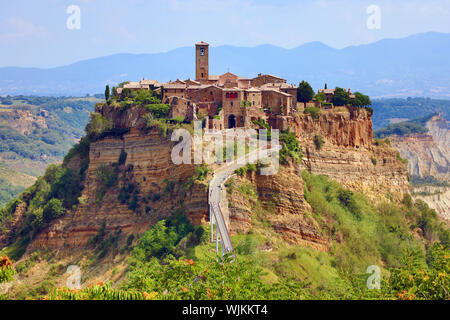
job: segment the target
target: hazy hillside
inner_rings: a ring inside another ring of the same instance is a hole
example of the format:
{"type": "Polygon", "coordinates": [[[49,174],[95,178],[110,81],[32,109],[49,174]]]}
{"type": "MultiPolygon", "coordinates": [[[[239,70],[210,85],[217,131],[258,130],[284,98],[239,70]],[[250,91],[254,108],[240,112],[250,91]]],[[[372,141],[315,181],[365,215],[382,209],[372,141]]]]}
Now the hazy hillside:
{"type": "MultiPolygon", "coordinates": [[[[411,96],[450,97],[450,64],[448,58],[450,51],[450,34],[435,33],[431,32],[400,39],[387,39],[366,45],[348,47],[340,50],[329,47],[319,42],[308,43],[289,50],[269,45],[263,45],[251,48],[228,46],[212,47],[210,54],[210,74],[220,74],[228,71],[244,76],[256,76],[258,72],[275,74],[285,78],[292,84],[304,79],[309,80],[315,90],[322,87],[326,81],[329,87],[339,85],[367,93],[373,97],[387,96],[411,96]]],[[[143,77],[163,81],[172,79],[194,77],[194,47],[184,47],[167,52],[154,54],[120,54],[82,61],[66,66],[48,69],[7,67],[0,69],[0,94],[80,95],[103,92],[105,84],[113,85],[126,80],[137,80],[143,77]]]]}
{"type": "MultiPolygon", "coordinates": [[[[445,119],[450,119],[450,100],[441,100],[426,98],[409,98],[405,99],[395,98],[389,99],[372,99],[372,105],[374,112],[372,119],[373,121],[374,130],[378,130],[391,124],[408,120],[419,119],[423,119],[427,121],[424,117],[430,116],[431,114],[440,113],[445,119]]],[[[425,125],[425,123],[421,123],[421,125],[425,125]]]]}
{"type": "Polygon", "coordinates": [[[42,175],[48,165],[60,161],[70,148],[83,134],[84,127],[89,117],[89,112],[93,110],[94,103],[101,100],[93,98],[56,98],[29,96],[18,96],[6,99],[0,99],[0,206],[1,206],[33,183],[38,176],[42,175]]]}

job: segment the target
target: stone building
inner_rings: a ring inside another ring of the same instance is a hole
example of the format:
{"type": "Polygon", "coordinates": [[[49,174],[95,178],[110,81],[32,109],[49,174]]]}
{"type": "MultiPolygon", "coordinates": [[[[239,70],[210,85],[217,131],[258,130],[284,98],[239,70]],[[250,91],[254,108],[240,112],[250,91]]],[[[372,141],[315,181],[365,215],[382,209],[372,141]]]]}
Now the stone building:
{"type": "Polygon", "coordinates": [[[254,78],[241,77],[230,72],[219,75],[209,75],[209,44],[203,41],[195,44],[195,80],[188,79],[184,80],[177,79],[164,84],[159,83],[155,80],[144,80],[139,83],[130,83],[126,86],[135,90],[149,87],[156,88],[161,94],[163,103],[171,104],[171,117],[183,117],[189,121],[196,119],[204,119],[208,128],[222,129],[251,126],[253,121],[262,120],[277,124],[288,119],[297,108],[297,86],[288,84],[286,80],[273,75],[261,74],[254,78]]]}

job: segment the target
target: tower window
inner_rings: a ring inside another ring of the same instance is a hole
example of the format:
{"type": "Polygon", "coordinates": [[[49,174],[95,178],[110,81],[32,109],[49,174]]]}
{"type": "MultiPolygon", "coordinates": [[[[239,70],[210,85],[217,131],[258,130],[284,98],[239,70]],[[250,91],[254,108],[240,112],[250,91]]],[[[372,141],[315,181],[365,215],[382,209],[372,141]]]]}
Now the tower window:
{"type": "Polygon", "coordinates": [[[203,72],[202,74],[201,72],[201,78],[205,77],[204,76],[203,72]]]}
{"type": "Polygon", "coordinates": [[[204,52],[204,48],[201,48],[200,51],[200,55],[203,56],[204,56],[205,50],[204,52]]]}

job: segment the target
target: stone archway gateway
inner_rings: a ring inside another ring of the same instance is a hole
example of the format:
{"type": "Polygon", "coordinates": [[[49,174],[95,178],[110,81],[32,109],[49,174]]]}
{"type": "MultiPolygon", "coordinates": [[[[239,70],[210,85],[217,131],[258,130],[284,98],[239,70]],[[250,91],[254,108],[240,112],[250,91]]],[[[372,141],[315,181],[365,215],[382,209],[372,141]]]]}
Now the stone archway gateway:
{"type": "Polygon", "coordinates": [[[235,115],[232,114],[228,116],[228,128],[235,128],[236,126],[236,119],[235,115]]]}

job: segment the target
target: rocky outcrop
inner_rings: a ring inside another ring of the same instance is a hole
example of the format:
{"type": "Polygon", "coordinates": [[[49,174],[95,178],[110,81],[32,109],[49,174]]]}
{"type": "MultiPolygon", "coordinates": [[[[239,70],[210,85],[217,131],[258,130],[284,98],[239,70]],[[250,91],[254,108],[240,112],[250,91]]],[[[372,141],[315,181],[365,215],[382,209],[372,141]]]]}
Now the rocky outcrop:
{"type": "Polygon", "coordinates": [[[418,134],[406,136],[398,136],[394,135],[389,137],[391,143],[400,153],[403,157],[408,159],[408,169],[411,174],[421,176],[433,176],[441,180],[450,181],[450,134],[449,125],[447,121],[439,115],[432,117],[427,123],[426,126],[429,130],[427,134],[418,134]]]}
{"type": "MultiPolygon", "coordinates": [[[[123,235],[142,233],[158,220],[172,214],[178,210],[183,210],[194,224],[205,222],[208,216],[207,183],[196,182],[189,190],[185,190],[185,181],[194,174],[194,165],[174,165],[171,161],[171,151],[174,144],[169,137],[161,136],[157,129],[146,129],[145,117],[148,111],[144,108],[123,109],[99,105],[95,110],[112,123],[118,134],[100,139],[90,145],[89,163],[79,206],[51,224],[48,229],[40,233],[30,246],[29,251],[43,246],[54,248],[73,248],[84,246],[90,237],[96,234],[105,221],[107,233],[120,229],[123,235]],[[118,186],[110,187],[98,201],[99,180],[96,169],[105,164],[118,166],[119,178],[118,186]],[[133,184],[131,198],[138,200],[138,206],[130,209],[130,204],[119,200],[122,189],[133,184]],[[121,152],[127,153],[126,161],[122,165],[117,165],[121,152]]],[[[388,191],[400,195],[407,191],[408,182],[405,167],[396,157],[396,151],[389,147],[378,147],[373,144],[371,117],[365,110],[344,110],[324,111],[317,120],[306,114],[300,114],[290,120],[290,129],[296,133],[304,152],[302,168],[317,174],[324,174],[348,187],[368,194],[377,200],[388,191]],[[320,135],[325,142],[320,149],[314,143],[314,135],[320,135]]],[[[228,197],[230,233],[247,232],[260,220],[261,211],[268,213],[263,219],[276,232],[289,242],[313,247],[320,250],[328,250],[327,238],[321,234],[316,221],[310,216],[311,210],[303,195],[303,182],[296,166],[280,166],[279,172],[273,176],[248,175],[246,179],[254,188],[256,199],[236,190],[228,197]]],[[[75,160],[68,165],[77,166],[75,160]]]]}
{"type": "Polygon", "coordinates": [[[338,111],[328,110],[323,110],[318,119],[313,119],[310,115],[300,114],[294,119],[295,131],[303,150],[304,156],[301,166],[314,174],[323,174],[353,190],[361,192],[374,199],[382,199],[387,193],[394,194],[399,198],[405,193],[409,193],[409,185],[406,168],[402,162],[398,160],[396,150],[388,146],[375,146],[373,139],[372,121],[370,115],[365,109],[345,111],[347,109],[338,111]],[[316,134],[324,140],[322,146],[318,147],[314,141],[316,134]]]}
{"type": "Polygon", "coordinates": [[[450,187],[423,186],[418,187],[413,187],[413,198],[422,200],[428,204],[430,208],[434,209],[444,220],[450,221],[450,187]]]}
{"type": "Polygon", "coordinates": [[[254,173],[248,174],[246,179],[235,177],[236,183],[228,197],[230,228],[230,233],[246,233],[250,231],[256,222],[267,221],[271,229],[281,234],[282,238],[289,242],[312,247],[321,250],[328,250],[328,245],[327,240],[320,232],[316,221],[310,217],[311,208],[304,198],[303,187],[303,181],[298,172],[293,166],[282,166],[277,174],[272,176],[265,176],[254,173]],[[238,187],[244,183],[250,183],[255,188],[256,194],[256,199],[242,192],[238,187]],[[262,207],[258,209],[258,202],[260,202],[262,207]]]}
{"type": "Polygon", "coordinates": [[[53,222],[48,229],[40,233],[30,246],[29,251],[44,246],[58,249],[84,247],[89,238],[96,234],[105,221],[107,233],[120,229],[123,236],[141,233],[147,230],[153,224],[159,220],[172,214],[178,210],[183,210],[194,223],[204,222],[208,214],[207,191],[204,184],[196,183],[187,191],[184,183],[194,174],[194,165],[174,165],[171,160],[171,152],[174,144],[169,137],[160,136],[157,130],[138,130],[139,126],[143,127],[139,122],[143,117],[142,108],[135,108],[123,113],[99,110],[106,117],[122,128],[132,128],[129,132],[119,137],[108,137],[90,144],[89,162],[81,198],[81,204],[74,210],[68,212],[64,217],[53,222]],[[117,164],[122,150],[126,153],[126,161],[118,167],[118,185],[108,189],[100,201],[98,200],[99,180],[97,176],[97,168],[101,165],[117,164]],[[133,189],[128,191],[131,199],[135,197],[138,203],[137,208],[130,208],[130,201],[123,203],[119,199],[118,195],[132,183],[133,189]]]}
{"type": "MultiPolygon", "coordinates": [[[[392,145],[398,150],[402,157],[408,159],[408,169],[411,175],[416,175],[421,177],[428,176],[432,176],[440,180],[450,182],[450,129],[449,122],[440,115],[436,115],[429,120],[426,124],[428,130],[427,134],[417,134],[406,136],[398,136],[396,135],[388,137],[392,145]]],[[[414,187],[412,191],[415,199],[421,199],[438,212],[443,219],[450,220],[450,187],[421,186],[419,187],[414,187]]]]}

